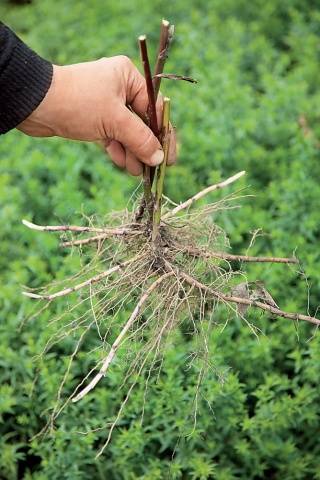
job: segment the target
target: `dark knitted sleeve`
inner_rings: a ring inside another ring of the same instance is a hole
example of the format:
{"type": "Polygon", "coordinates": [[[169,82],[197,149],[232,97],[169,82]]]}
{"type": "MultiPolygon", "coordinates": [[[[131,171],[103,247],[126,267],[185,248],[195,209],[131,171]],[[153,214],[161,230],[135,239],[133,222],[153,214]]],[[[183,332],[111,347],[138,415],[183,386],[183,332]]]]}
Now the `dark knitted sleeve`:
{"type": "Polygon", "coordinates": [[[0,135],[14,128],[29,116],[32,112],[40,103],[49,89],[52,79],[52,75],[53,69],[52,64],[40,57],[27,46],[6,26],[0,22],[0,135]]]}

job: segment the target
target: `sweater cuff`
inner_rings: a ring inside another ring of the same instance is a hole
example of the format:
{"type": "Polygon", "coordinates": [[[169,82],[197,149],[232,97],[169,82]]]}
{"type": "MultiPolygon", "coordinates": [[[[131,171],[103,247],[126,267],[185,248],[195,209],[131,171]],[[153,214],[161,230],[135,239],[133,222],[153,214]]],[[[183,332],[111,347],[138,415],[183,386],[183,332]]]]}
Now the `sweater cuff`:
{"type": "Polygon", "coordinates": [[[41,102],[45,96],[52,82],[53,70],[52,64],[39,56],[26,45],[7,27],[0,24],[1,33],[0,36],[0,134],[3,134],[16,127],[32,113],[41,102]]]}

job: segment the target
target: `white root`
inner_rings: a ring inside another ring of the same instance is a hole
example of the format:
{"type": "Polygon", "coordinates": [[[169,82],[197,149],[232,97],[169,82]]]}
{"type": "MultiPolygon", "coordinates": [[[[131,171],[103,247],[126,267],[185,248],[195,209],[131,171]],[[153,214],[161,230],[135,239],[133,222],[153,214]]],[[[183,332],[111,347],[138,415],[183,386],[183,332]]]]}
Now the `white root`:
{"type": "Polygon", "coordinates": [[[61,247],[66,247],[81,246],[86,245],[90,243],[101,242],[108,238],[108,234],[102,234],[100,235],[91,237],[83,239],[78,240],[74,240],[62,242],[60,244],[61,247]]]}
{"type": "Polygon", "coordinates": [[[99,372],[96,375],[89,384],[72,399],[73,402],[76,402],[80,400],[94,388],[100,380],[104,377],[107,370],[118,350],[122,340],[135,321],[138,317],[141,311],[141,309],[152,293],[159,285],[163,281],[170,276],[174,274],[173,272],[169,272],[164,274],[155,281],[145,292],[141,297],[127,322],[114,342],[107,356],[104,360],[99,372]]]}
{"type": "Polygon", "coordinates": [[[111,233],[98,235],[83,239],[61,242],[60,245],[62,247],[66,247],[81,246],[86,245],[92,243],[97,243],[102,242],[108,238],[113,236],[130,235],[131,237],[139,235],[143,232],[136,231],[124,230],[119,229],[118,233],[111,233]]]}
{"type": "Polygon", "coordinates": [[[230,254],[225,252],[221,252],[213,251],[215,252],[210,252],[195,248],[186,248],[182,251],[184,251],[192,256],[193,255],[197,257],[208,258],[216,258],[228,261],[239,261],[243,262],[264,263],[277,263],[294,264],[298,264],[299,260],[295,257],[288,258],[284,257],[270,257],[254,256],[242,255],[230,254]]]}
{"type": "Polygon", "coordinates": [[[39,231],[57,232],[62,231],[68,231],[81,233],[86,232],[102,233],[106,235],[125,235],[132,232],[132,230],[127,228],[100,228],[84,226],[85,227],[77,226],[66,225],[46,226],[41,226],[28,221],[23,218],[22,222],[25,226],[31,229],[39,231]]]}
{"type": "Polygon", "coordinates": [[[310,316],[301,314],[295,313],[286,312],[280,309],[263,302],[248,299],[224,294],[205,285],[189,275],[184,272],[180,271],[180,276],[189,284],[194,286],[199,289],[207,292],[217,298],[227,303],[233,303],[238,304],[245,305],[258,308],[262,310],[267,311],[279,317],[286,318],[297,321],[300,320],[308,322],[320,326],[320,320],[315,317],[310,316]]]}
{"type": "Polygon", "coordinates": [[[176,207],[162,216],[162,221],[175,215],[179,212],[189,207],[196,201],[213,191],[218,190],[227,186],[231,184],[240,178],[247,172],[242,171],[217,184],[209,186],[184,202],[180,204],[176,207]]]}
{"type": "Polygon", "coordinates": [[[89,279],[78,284],[72,287],[69,287],[52,294],[38,294],[31,292],[25,292],[27,291],[22,292],[25,296],[36,299],[41,299],[50,301],[56,298],[64,296],[77,291],[87,286],[91,285],[100,281],[109,276],[113,273],[115,273],[126,267],[140,258],[144,255],[139,255],[127,261],[117,265],[101,273],[94,276],[89,279]]]}

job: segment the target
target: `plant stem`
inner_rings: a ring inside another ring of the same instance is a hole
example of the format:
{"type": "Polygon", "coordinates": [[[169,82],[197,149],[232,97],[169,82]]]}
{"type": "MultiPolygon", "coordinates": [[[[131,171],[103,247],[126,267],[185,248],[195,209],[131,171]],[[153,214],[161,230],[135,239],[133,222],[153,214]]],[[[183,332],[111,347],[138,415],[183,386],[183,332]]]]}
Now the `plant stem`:
{"type": "Polygon", "coordinates": [[[163,19],[161,23],[160,37],[157,57],[156,64],[154,71],[153,85],[155,98],[157,98],[160,89],[161,77],[157,77],[156,75],[160,75],[163,73],[164,65],[168,56],[168,51],[173,38],[174,30],[174,25],[170,25],[169,21],[163,19]]]}
{"type": "MultiPolygon", "coordinates": [[[[156,105],[155,96],[153,86],[152,77],[148,55],[147,46],[146,36],[142,34],[139,38],[139,43],[141,58],[143,65],[144,72],[146,83],[148,98],[149,103],[147,111],[147,120],[151,130],[158,138],[159,134],[157,120],[156,105]]],[[[153,213],[153,201],[151,188],[152,186],[151,180],[150,167],[145,165],[143,174],[144,190],[144,196],[146,201],[146,205],[149,213],[150,220],[152,221],[153,213]]]]}
{"type": "Polygon", "coordinates": [[[153,86],[152,76],[150,66],[148,55],[147,46],[146,36],[142,34],[139,38],[139,42],[141,58],[143,65],[146,84],[149,104],[147,113],[150,127],[154,134],[158,137],[159,135],[156,110],[155,94],[153,86]]]}
{"type": "MultiPolygon", "coordinates": [[[[161,23],[159,44],[155,68],[154,69],[153,84],[155,101],[156,103],[159,91],[161,82],[161,76],[157,78],[157,75],[161,75],[163,73],[164,67],[168,54],[169,48],[173,39],[174,31],[174,25],[170,25],[169,21],[163,19],[161,23]]],[[[150,176],[151,188],[152,186],[155,172],[155,168],[150,168],[150,176]]]]}
{"type": "Polygon", "coordinates": [[[162,196],[163,192],[164,180],[166,168],[168,158],[170,139],[169,127],[170,111],[170,99],[167,97],[165,97],[163,107],[162,134],[162,144],[164,152],[164,159],[162,163],[158,168],[156,184],[155,202],[153,216],[153,225],[152,238],[153,242],[157,242],[159,235],[159,229],[161,218],[162,196]]]}
{"type": "MultiPolygon", "coordinates": [[[[152,78],[151,73],[147,50],[146,38],[144,35],[139,37],[139,45],[147,86],[149,105],[147,113],[147,123],[158,138],[159,135],[156,112],[156,103],[161,81],[161,77],[152,78]]],[[[174,26],[170,26],[170,23],[166,20],[162,20],[161,27],[158,51],[154,75],[162,74],[167,56],[169,47],[173,38],[174,26]]],[[[152,220],[153,212],[153,200],[151,190],[154,176],[155,168],[153,167],[144,166],[143,176],[144,192],[144,198],[141,204],[138,214],[138,219],[142,219],[143,214],[146,206],[149,213],[150,220],[152,220]]]]}
{"type": "Polygon", "coordinates": [[[149,217],[150,221],[152,219],[153,211],[153,198],[151,188],[150,171],[150,167],[144,164],[143,169],[143,178],[144,194],[144,198],[143,200],[145,205],[144,205],[149,213],[149,217]]]}

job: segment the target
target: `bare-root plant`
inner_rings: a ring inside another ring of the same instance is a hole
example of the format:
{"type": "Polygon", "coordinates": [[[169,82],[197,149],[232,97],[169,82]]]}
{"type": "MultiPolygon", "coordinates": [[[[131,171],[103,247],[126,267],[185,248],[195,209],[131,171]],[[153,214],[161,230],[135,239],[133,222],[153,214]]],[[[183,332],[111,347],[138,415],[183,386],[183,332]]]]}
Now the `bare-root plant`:
{"type": "Polygon", "coordinates": [[[230,195],[201,207],[196,206],[199,200],[215,191],[227,188],[242,177],[246,172],[240,172],[221,182],[206,188],[182,203],[173,207],[163,196],[163,191],[170,140],[170,99],[164,98],[162,127],[158,130],[155,102],[163,72],[164,63],[173,34],[173,28],[167,21],[163,21],[155,74],[151,76],[145,36],[139,37],[139,42],[149,96],[149,108],[146,120],[162,142],[164,153],[164,160],[155,173],[146,167],[144,173],[144,194],[140,204],[136,210],[110,214],[107,226],[95,226],[92,221],[89,226],[40,226],[25,220],[23,222],[28,228],[45,232],[59,232],[63,235],[62,248],[78,249],[90,258],[82,270],[70,279],[59,290],[56,283],[44,291],[24,291],[25,295],[49,304],[59,298],[67,296],[74,299],[66,312],[51,321],[61,325],[45,345],[43,354],[63,339],[77,333],[78,337],[57,395],[57,401],[48,424],[52,426],[56,419],[69,402],[78,402],[90,394],[107,374],[120,350],[128,352],[127,368],[122,386],[128,384],[126,395],[115,419],[111,422],[107,438],[98,455],[105,449],[141,372],[148,367],[150,371],[163,352],[164,347],[172,332],[176,331],[186,320],[192,324],[193,334],[198,336],[203,365],[196,388],[196,398],[205,371],[210,362],[210,353],[208,343],[208,329],[204,327],[204,319],[210,310],[212,320],[219,307],[228,308],[232,314],[241,318],[256,334],[259,330],[246,319],[247,308],[254,308],[275,316],[296,321],[305,321],[318,326],[320,320],[310,315],[285,312],[279,307],[261,282],[248,282],[242,273],[234,269],[234,264],[250,262],[298,264],[297,258],[259,257],[229,253],[229,244],[226,234],[213,220],[213,215],[219,211],[233,207],[238,195],[230,195]],[[100,359],[67,397],[63,398],[63,391],[72,365],[88,332],[94,328],[99,338],[100,359]],[[89,308],[71,321],[70,314],[85,304],[89,308]],[[135,305],[123,324],[119,326],[119,319],[135,301],[135,305]],[[139,349],[131,352],[132,345],[139,345],[139,349]],[[237,282],[239,274],[245,278],[237,282]]]}

